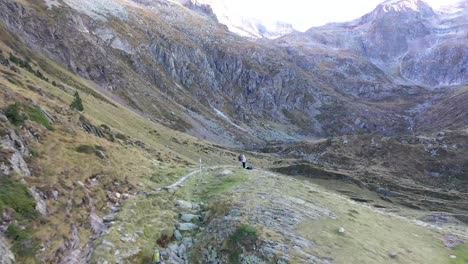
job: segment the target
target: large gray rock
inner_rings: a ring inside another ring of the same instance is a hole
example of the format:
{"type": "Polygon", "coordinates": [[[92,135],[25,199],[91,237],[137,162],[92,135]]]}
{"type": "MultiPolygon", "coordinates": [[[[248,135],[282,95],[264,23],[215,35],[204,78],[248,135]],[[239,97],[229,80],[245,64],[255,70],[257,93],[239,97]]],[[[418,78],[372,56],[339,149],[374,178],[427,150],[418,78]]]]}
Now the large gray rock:
{"type": "Polygon", "coordinates": [[[4,158],[0,160],[0,171],[4,174],[9,175],[13,173],[17,173],[26,176],[31,176],[31,173],[23,157],[24,156],[29,155],[29,152],[22,140],[13,130],[9,130],[3,137],[0,141],[0,145],[3,150],[3,153],[0,153],[4,158]]]}
{"type": "Polygon", "coordinates": [[[183,237],[180,231],[179,230],[175,230],[174,235],[174,236],[176,239],[177,240],[182,240],[183,238],[183,237]]]}
{"type": "Polygon", "coordinates": [[[178,229],[182,231],[193,231],[197,229],[199,227],[195,224],[191,223],[179,223],[178,225],[178,229]]]}
{"type": "Polygon", "coordinates": [[[200,215],[188,214],[182,214],[181,216],[181,220],[185,222],[192,222],[194,220],[200,220],[201,218],[201,216],[200,215]]]}
{"type": "Polygon", "coordinates": [[[9,246],[2,236],[0,234],[0,263],[3,264],[11,264],[15,263],[15,258],[14,254],[10,251],[10,247],[9,246]]]}
{"type": "Polygon", "coordinates": [[[178,200],[175,205],[178,207],[182,208],[183,209],[190,209],[188,210],[192,209],[192,203],[182,200],[178,200]]]}
{"type": "Polygon", "coordinates": [[[29,191],[33,197],[36,202],[36,209],[43,217],[47,217],[48,213],[47,209],[47,205],[44,199],[43,198],[44,195],[42,195],[34,188],[30,188],[29,191]]]}

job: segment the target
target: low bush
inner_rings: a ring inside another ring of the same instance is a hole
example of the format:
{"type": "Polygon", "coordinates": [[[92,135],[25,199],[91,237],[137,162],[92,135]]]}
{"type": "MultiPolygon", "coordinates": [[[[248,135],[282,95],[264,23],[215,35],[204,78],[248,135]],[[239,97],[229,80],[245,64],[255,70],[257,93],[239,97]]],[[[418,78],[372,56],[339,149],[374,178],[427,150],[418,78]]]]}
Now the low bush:
{"type": "Polygon", "coordinates": [[[96,150],[94,146],[88,145],[81,145],[76,148],[77,153],[78,152],[81,153],[90,154],[94,154],[96,150]]]}
{"type": "Polygon", "coordinates": [[[258,238],[257,230],[253,227],[248,225],[242,225],[242,226],[238,228],[236,232],[232,234],[229,238],[230,242],[235,243],[241,243],[250,242],[255,243],[258,238]]]}
{"type": "Polygon", "coordinates": [[[228,241],[229,263],[240,263],[240,258],[241,254],[245,251],[255,250],[257,243],[258,237],[258,233],[255,227],[248,225],[242,225],[229,237],[228,241]]]}
{"type": "Polygon", "coordinates": [[[40,248],[40,243],[34,238],[30,229],[26,228],[22,228],[14,224],[9,225],[6,233],[9,239],[13,240],[13,245],[12,249],[15,254],[20,257],[31,257],[35,256],[40,248]]]}
{"type": "Polygon", "coordinates": [[[18,103],[13,103],[15,104],[11,105],[6,109],[5,114],[8,119],[12,124],[16,126],[20,126],[24,124],[24,120],[25,122],[28,118],[26,114],[21,111],[21,105],[18,103]]]}

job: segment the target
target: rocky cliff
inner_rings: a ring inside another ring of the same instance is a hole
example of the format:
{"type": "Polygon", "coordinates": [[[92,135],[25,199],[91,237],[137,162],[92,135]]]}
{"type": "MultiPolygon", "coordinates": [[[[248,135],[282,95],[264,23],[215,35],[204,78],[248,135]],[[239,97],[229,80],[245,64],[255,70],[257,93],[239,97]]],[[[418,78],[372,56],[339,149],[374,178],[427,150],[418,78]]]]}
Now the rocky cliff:
{"type": "Polygon", "coordinates": [[[354,21],[343,23],[332,23],[322,27],[309,29],[306,33],[283,37],[280,43],[292,45],[306,42],[310,48],[323,47],[337,49],[342,52],[348,51],[370,60],[375,65],[391,76],[392,80],[397,83],[414,84],[429,87],[440,87],[464,84],[468,81],[466,71],[468,64],[466,53],[467,48],[466,39],[468,24],[466,4],[461,3],[458,8],[448,12],[434,12],[431,7],[421,0],[403,0],[401,1],[387,1],[381,4],[372,12],[354,21]]]}
{"type": "Polygon", "coordinates": [[[329,25],[284,37],[276,41],[246,40],[231,33],[214,19],[212,14],[187,5],[163,1],[86,1],[78,5],[72,1],[39,3],[7,0],[1,2],[3,25],[34,50],[47,55],[81,76],[95,81],[110,94],[151,118],[179,130],[225,144],[284,138],[296,138],[300,135],[316,136],[373,132],[392,134],[407,132],[408,123],[405,112],[416,104],[422,104],[431,97],[432,92],[424,87],[466,83],[466,65],[465,42],[448,37],[454,29],[459,30],[458,36],[463,37],[465,19],[460,15],[443,18],[420,1],[402,1],[404,7],[407,2],[417,7],[411,8],[395,8],[392,3],[382,4],[373,12],[354,22],[329,25]],[[418,53],[418,44],[429,38],[434,46],[418,53]],[[437,71],[425,60],[440,55],[434,65],[438,65],[437,71]],[[445,33],[437,33],[437,27],[444,27],[445,33]],[[388,27],[396,20],[400,21],[396,27],[388,27]],[[387,104],[379,103],[384,98],[387,104]]]}

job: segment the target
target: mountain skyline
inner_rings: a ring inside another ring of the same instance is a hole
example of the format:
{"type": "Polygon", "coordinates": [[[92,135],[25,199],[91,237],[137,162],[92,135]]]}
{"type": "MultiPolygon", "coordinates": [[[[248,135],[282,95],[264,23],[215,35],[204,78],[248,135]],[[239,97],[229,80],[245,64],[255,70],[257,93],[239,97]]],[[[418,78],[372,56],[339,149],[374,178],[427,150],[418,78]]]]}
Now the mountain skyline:
{"type": "MultiPolygon", "coordinates": [[[[252,34],[252,23],[261,24],[266,30],[274,32],[278,29],[278,23],[291,25],[292,30],[285,32],[290,34],[293,30],[303,32],[313,27],[316,27],[335,22],[347,22],[358,18],[370,12],[378,6],[387,1],[377,0],[372,0],[360,1],[358,5],[350,1],[343,1],[335,0],[323,2],[319,2],[298,0],[293,0],[286,3],[281,1],[270,2],[262,0],[252,1],[241,0],[237,1],[225,0],[221,1],[207,0],[196,0],[195,3],[210,5],[221,24],[226,24],[231,31],[242,36],[255,37],[262,37],[261,34],[252,34]]],[[[430,5],[434,10],[438,10],[462,2],[462,0],[449,0],[447,1],[437,0],[422,1],[430,5]]],[[[273,34],[274,37],[279,34],[273,34]]]]}

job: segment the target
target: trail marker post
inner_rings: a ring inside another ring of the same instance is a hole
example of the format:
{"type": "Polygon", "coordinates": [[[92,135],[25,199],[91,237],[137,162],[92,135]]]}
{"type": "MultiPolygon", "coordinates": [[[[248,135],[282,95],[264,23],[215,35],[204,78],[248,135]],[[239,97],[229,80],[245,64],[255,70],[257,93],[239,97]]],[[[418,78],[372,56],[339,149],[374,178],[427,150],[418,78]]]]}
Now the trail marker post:
{"type": "Polygon", "coordinates": [[[202,160],[200,157],[199,161],[200,171],[200,177],[202,173],[202,160]]]}

